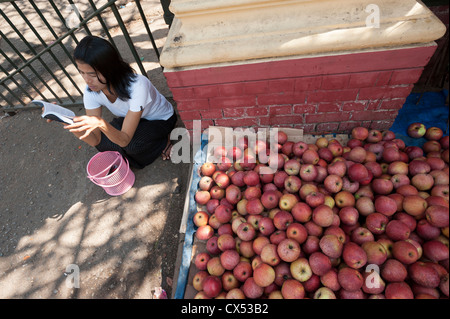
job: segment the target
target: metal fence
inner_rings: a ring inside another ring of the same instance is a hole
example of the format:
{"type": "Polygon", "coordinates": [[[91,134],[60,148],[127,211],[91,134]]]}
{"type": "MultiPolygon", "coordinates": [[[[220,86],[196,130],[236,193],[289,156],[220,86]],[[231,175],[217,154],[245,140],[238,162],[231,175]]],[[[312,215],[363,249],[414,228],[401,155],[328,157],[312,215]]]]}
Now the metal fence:
{"type": "Polygon", "coordinates": [[[0,108],[7,112],[21,109],[38,107],[29,102],[36,99],[52,102],[68,107],[82,104],[82,98],[84,83],[75,67],[72,55],[73,50],[80,39],[87,35],[97,35],[106,38],[117,48],[126,48],[128,52],[128,61],[146,77],[147,73],[142,62],[143,48],[136,49],[133,39],[137,34],[130,35],[128,23],[138,24],[140,42],[151,43],[151,50],[159,62],[159,52],[140,0],[126,2],[117,0],[86,0],[78,1],[66,0],[24,1],[0,0],[0,108]]]}

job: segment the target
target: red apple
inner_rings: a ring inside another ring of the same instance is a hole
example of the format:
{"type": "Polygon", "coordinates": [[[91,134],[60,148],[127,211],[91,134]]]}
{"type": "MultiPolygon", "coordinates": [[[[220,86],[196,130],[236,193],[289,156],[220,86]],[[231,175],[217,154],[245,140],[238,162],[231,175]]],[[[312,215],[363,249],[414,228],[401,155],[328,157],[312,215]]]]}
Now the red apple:
{"type": "Polygon", "coordinates": [[[337,193],[342,190],[343,186],[343,179],[341,176],[333,174],[329,174],[325,179],[323,183],[326,190],[331,193],[337,193]]]}
{"type": "Polygon", "coordinates": [[[239,262],[240,258],[239,254],[236,250],[230,249],[222,252],[220,256],[220,261],[223,267],[227,270],[233,270],[239,262]]]}
{"type": "Polygon", "coordinates": [[[263,295],[264,291],[264,288],[257,285],[253,277],[248,277],[244,283],[241,288],[245,296],[250,299],[255,299],[259,298],[263,295]]]}
{"type": "Polygon", "coordinates": [[[411,243],[404,240],[400,240],[402,241],[398,241],[394,242],[392,249],[392,254],[394,258],[398,260],[404,264],[411,264],[415,262],[419,257],[418,251],[417,250],[415,246],[411,243]]]}
{"type": "Polygon", "coordinates": [[[281,262],[281,260],[278,254],[277,249],[277,245],[273,244],[268,244],[263,247],[263,248],[260,255],[262,262],[266,263],[272,266],[275,266],[281,262]]]}
{"type": "Polygon", "coordinates": [[[196,237],[200,240],[206,240],[210,239],[213,235],[214,233],[214,229],[209,225],[205,225],[198,227],[198,229],[196,231],[196,237]]]}
{"type": "Polygon", "coordinates": [[[264,210],[264,207],[260,199],[259,198],[255,198],[247,201],[246,208],[247,213],[251,215],[257,215],[261,214],[264,210]]]}
{"type": "Polygon", "coordinates": [[[303,283],[304,282],[308,281],[313,275],[311,268],[309,264],[308,259],[302,257],[295,260],[288,264],[289,266],[289,275],[293,278],[303,283]]]}
{"type": "Polygon", "coordinates": [[[245,241],[249,241],[253,239],[255,237],[256,233],[255,229],[253,227],[250,223],[246,222],[241,224],[240,224],[237,230],[237,235],[241,240],[245,241]]]}
{"type": "Polygon", "coordinates": [[[311,182],[315,180],[318,174],[318,172],[316,166],[313,164],[303,164],[300,169],[299,172],[300,177],[303,181],[307,182],[311,182]]]}
{"type": "Polygon", "coordinates": [[[303,154],[308,148],[308,144],[302,141],[299,141],[295,143],[294,144],[292,147],[292,151],[294,155],[300,158],[301,158],[303,154]]]}
{"type": "Polygon", "coordinates": [[[334,214],[332,209],[328,206],[323,204],[315,208],[314,209],[312,213],[312,221],[316,224],[322,227],[330,227],[333,222],[333,218],[334,214]]]}
{"type": "Polygon", "coordinates": [[[445,206],[435,205],[428,207],[425,212],[426,218],[428,222],[432,225],[436,227],[442,228],[450,226],[449,225],[449,208],[445,206]]]}
{"type": "Polygon", "coordinates": [[[370,264],[381,265],[386,261],[388,256],[386,250],[382,244],[378,242],[374,241],[367,241],[369,242],[364,242],[361,246],[366,253],[367,257],[367,263],[370,264]]]}
{"type": "Polygon", "coordinates": [[[289,225],[293,222],[293,218],[292,214],[285,210],[282,210],[278,212],[274,215],[273,222],[275,226],[278,230],[286,230],[289,225]]]}
{"type": "Polygon", "coordinates": [[[313,164],[313,165],[317,164],[320,158],[318,152],[312,149],[307,149],[302,155],[302,159],[305,164],[313,164]]]}
{"type": "Polygon", "coordinates": [[[325,203],[325,196],[323,193],[319,192],[311,192],[306,196],[305,201],[311,208],[314,208],[319,206],[325,203]]]}
{"type": "Polygon", "coordinates": [[[327,234],[322,236],[319,242],[319,246],[321,250],[324,254],[330,258],[338,258],[341,256],[343,248],[343,244],[336,235],[332,234],[327,234]]]}
{"type": "Polygon", "coordinates": [[[411,231],[409,227],[406,224],[399,220],[390,220],[386,226],[386,234],[391,240],[396,241],[404,240],[408,239],[411,231]]]}
{"type": "Polygon", "coordinates": [[[364,242],[373,241],[375,240],[374,236],[370,231],[370,230],[365,227],[360,226],[355,228],[351,232],[350,237],[351,241],[361,246],[364,242]]]}
{"type": "Polygon", "coordinates": [[[195,201],[200,205],[206,205],[209,200],[211,199],[211,195],[209,191],[206,191],[201,190],[197,191],[194,197],[195,197],[195,201]]]}
{"type": "Polygon", "coordinates": [[[217,255],[221,252],[217,244],[218,238],[217,236],[213,236],[209,238],[206,243],[206,250],[212,255],[217,255]]]}
{"type": "Polygon", "coordinates": [[[344,161],[337,161],[330,163],[327,167],[328,174],[332,174],[337,175],[341,177],[343,177],[346,175],[347,171],[347,167],[344,161]]]}
{"type": "Polygon", "coordinates": [[[375,208],[376,211],[383,214],[387,216],[392,216],[397,210],[397,204],[395,200],[385,195],[381,195],[376,198],[374,202],[375,208]]]}
{"type": "Polygon", "coordinates": [[[363,164],[359,163],[355,163],[348,168],[348,170],[347,174],[350,179],[350,180],[358,182],[360,182],[364,180],[368,177],[368,173],[369,174],[367,169],[363,164]]]}
{"type": "Polygon", "coordinates": [[[194,263],[197,269],[200,270],[206,270],[207,268],[207,262],[210,260],[211,256],[206,252],[203,252],[199,253],[195,256],[194,263]]]}
{"type": "Polygon", "coordinates": [[[207,277],[209,276],[208,272],[204,270],[201,270],[194,275],[192,283],[195,290],[196,289],[198,291],[203,291],[203,280],[207,277]]]}
{"type": "Polygon", "coordinates": [[[409,125],[407,129],[407,134],[411,137],[415,138],[419,138],[425,135],[427,129],[426,128],[424,124],[416,122],[414,122],[409,125]]]}
{"type": "Polygon", "coordinates": [[[408,273],[411,279],[416,283],[422,286],[430,288],[437,288],[440,283],[440,278],[438,272],[428,263],[418,261],[408,266],[408,273]]]}
{"type": "Polygon", "coordinates": [[[315,251],[309,255],[309,264],[313,273],[319,276],[321,276],[327,273],[332,267],[332,266],[330,258],[323,253],[318,251],[315,251]]]}
{"type": "Polygon", "coordinates": [[[295,159],[288,159],[284,164],[284,171],[289,175],[298,175],[300,171],[301,165],[299,161],[295,159]]]}
{"type": "Polygon", "coordinates": [[[310,206],[303,202],[298,202],[291,208],[291,213],[294,219],[295,220],[299,222],[304,223],[308,222],[311,218],[312,214],[312,210],[310,206]]]}
{"type": "Polygon", "coordinates": [[[443,137],[443,130],[438,127],[429,127],[426,131],[424,135],[424,136],[427,140],[431,140],[438,141],[443,137]]]}
{"type": "Polygon", "coordinates": [[[368,129],[364,127],[358,126],[359,127],[354,127],[351,132],[351,137],[355,139],[357,139],[363,141],[367,138],[369,134],[369,130],[368,129]]]}
{"type": "Polygon", "coordinates": [[[222,265],[220,261],[220,257],[216,256],[213,256],[207,263],[207,270],[210,275],[219,277],[220,276],[225,272],[225,268],[222,265]]]}
{"type": "Polygon", "coordinates": [[[344,245],[344,246],[342,254],[342,257],[345,263],[350,267],[356,269],[358,269],[364,266],[367,262],[367,255],[361,246],[353,242],[349,242],[344,245]]]}
{"type": "Polygon", "coordinates": [[[412,291],[410,286],[405,282],[391,282],[386,285],[385,292],[386,299],[414,299],[414,295],[412,291]]]}
{"type": "Polygon", "coordinates": [[[301,180],[298,176],[293,175],[291,176],[287,176],[284,181],[284,188],[287,192],[292,193],[297,193],[302,185],[302,181],[301,180]]]}
{"type": "Polygon", "coordinates": [[[281,196],[279,200],[279,206],[282,210],[290,212],[296,203],[298,203],[298,199],[295,194],[290,193],[286,193],[281,196]]]}
{"type": "Polygon", "coordinates": [[[256,284],[261,287],[267,287],[273,283],[275,279],[275,271],[272,266],[269,265],[265,263],[261,263],[254,269],[253,274],[253,278],[256,284]]]}
{"type": "Polygon", "coordinates": [[[258,223],[260,233],[265,236],[270,236],[276,229],[275,227],[272,219],[268,217],[264,217],[259,221],[259,225],[258,223]]]}
{"type": "Polygon", "coordinates": [[[241,282],[245,282],[245,280],[252,276],[253,272],[251,265],[248,261],[242,260],[236,265],[237,266],[233,269],[233,273],[237,280],[241,282]]]}
{"type": "Polygon", "coordinates": [[[445,260],[449,258],[449,248],[442,242],[438,240],[432,240],[425,242],[422,246],[423,248],[423,252],[424,256],[431,260],[431,261],[438,262],[445,260]]]}
{"type": "Polygon", "coordinates": [[[361,289],[363,285],[363,277],[360,272],[356,269],[348,267],[344,267],[339,269],[338,274],[338,281],[342,288],[343,289],[349,291],[355,291],[361,289]]]}
{"type": "Polygon", "coordinates": [[[404,264],[396,259],[392,258],[391,259],[387,259],[385,263],[381,265],[381,269],[380,273],[382,278],[387,281],[390,282],[400,282],[404,281],[407,277],[408,276],[407,269],[404,264]]]}
{"type": "Polygon", "coordinates": [[[326,287],[321,287],[314,291],[314,294],[313,299],[336,299],[336,295],[335,294],[330,288],[326,287]]]}
{"type": "Polygon", "coordinates": [[[286,230],[286,237],[294,240],[301,244],[305,242],[308,236],[308,233],[306,228],[303,224],[295,222],[291,222],[288,226],[286,230]]]}
{"type": "Polygon", "coordinates": [[[305,290],[302,284],[298,281],[294,279],[288,279],[286,280],[285,280],[281,288],[281,292],[284,299],[303,299],[305,296],[305,290]]]}
{"type": "Polygon", "coordinates": [[[194,214],[193,219],[194,224],[198,227],[203,226],[208,224],[209,215],[207,212],[203,211],[199,211],[194,214]]]}
{"type": "Polygon", "coordinates": [[[357,209],[355,207],[351,206],[347,206],[342,208],[341,208],[338,213],[340,220],[343,224],[350,225],[355,225],[358,221],[359,217],[359,213],[357,209]]]}

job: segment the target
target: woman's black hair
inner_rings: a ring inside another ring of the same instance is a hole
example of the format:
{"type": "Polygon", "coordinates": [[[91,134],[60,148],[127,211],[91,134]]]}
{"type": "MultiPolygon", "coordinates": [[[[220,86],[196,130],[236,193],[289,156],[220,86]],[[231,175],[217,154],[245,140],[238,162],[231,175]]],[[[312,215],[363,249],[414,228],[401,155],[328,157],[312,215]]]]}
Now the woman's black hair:
{"type": "Polygon", "coordinates": [[[73,56],[75,60],[78,60],[91,66],[95,70],[104,76],[108,90],[111,92],[111,87],[121,100],[127,100],[131,98],[129,88],[131,83],[135,81],[136,77],[136,73],[127,62],[125,62],[115,48],[108,41],[96,36],[85,36],[79,43],[75,49],[73,56]]]}

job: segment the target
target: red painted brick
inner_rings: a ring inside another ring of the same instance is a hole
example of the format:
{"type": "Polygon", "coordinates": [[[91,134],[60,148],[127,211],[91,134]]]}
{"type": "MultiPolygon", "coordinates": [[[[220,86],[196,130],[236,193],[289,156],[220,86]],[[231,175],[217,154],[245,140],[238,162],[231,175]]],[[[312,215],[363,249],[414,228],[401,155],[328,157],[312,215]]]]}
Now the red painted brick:
{"type": "Polygon", "coordinates": [[[194,96],[194,91],[192,87],[187,87],[189,88],[172,88],[171,90],[174,100],[181,100],[192,99],[196,96],[194,96]]]}
{"type": "Polygon", "coordinates": [[[332,123],[320,123],[316,125],[316,128],[315,133],[318,134],[322,134],[333,133],[338,131],[339,123],[334,122],[332,123]]]}
{"type": "Polygon", "coordinates": [[[366,109],[367,103],[366,101],[357,101],[353,102],[344,102],[342,109],[344,111],[362,111],[366,109]]]}
{"type": "Polygon", "coordinates": [[[340,105],[343,103],[336,103],[330,102],[328,103],[319,103],[317,108],[317,112],[319,113],[324,112],[337,112],[341,111],[340,105]]]}
{"type": "Polygon", "coordinates": [[[323,113],[309,114],[305,114],[305,123],[314,123],[333,122],[337,122],[346,121],[350,119],[351,114],[352,113],[348,112],[330,113],[332,112],[328,113],[323,113]]]}
{"type": "Polygon", "coordinates": [[[195,99],[191,100],[182,100],[180,101],[176,100],[177,106],[178,111],[185,110],[183,111],[192,110],[205,110],[209,109],[209,100],[207,99],[195,99]]]}
{"type": "Polygon", "coordinates": [[[397,70],[393,70],[391,78],[389,84],[392,85],[396,85],[407,84],[416,83],[419,79],[423,71],[423,68],[416,68],[418,69],[397,70]]]}
{"type": "Polygon", "coordinates": [[[381,99],[377,100],[371,101],[368,101],[367,109],[366,109],[367,111],[374,110],[378,110],[380,107],[381,103],[381,99]]]}
{"type": "Polygon", "coordinates": [[[383,87],[365,88],[361,88],[358,96],[358,100],[370,100],[379,99],[400,98],[407,97],[410,93],[412,89],[413,85],[406,86],[387,86],[383,87]]]}
{"type": "Polygon", "coordinates": [[[276,80],[270,80],[268,84],[268,92],[271,93],[292,92],[294,91],[295,83],[295,79],[278,79],[276,80]]]}
{"type": "Polygon", "coordinates": [[[364,73],[359,73],[351,74],[350,77],[348,85],[349,88],[353,88],[370,87],[374,86],[378,78],[379,74],[379,72],[362,72],[364,73]]]}
{"type": "Polygon", "coordinates": [[[393,124],[395,120],[382,120],[378,121],[372,121],[369,128],[371,129],[384,130],[388,130],[393,124]]]}
{"type": "Polygon", "coordinates": [[[384,71],[378,72],[378,76],[377,80],[375,84],[377,86],[384,86],[388,84],[392,75],[392,70],[387,70],[389,71],[384,71]]]}
{"type": "Polygon", "coordinates": [[[316,112],[317,106],[316,104],[299,104],[293,106],[293,113],[296,114],[312,113],[316,112]]]}
{"type": "Polygon", "coordinates": [[[271,125],[269,126],[276,125],[299,124],[303,124],[304,120],[302,115],[293,115],[285,116],[277,115],[279,116],[269,117],[260,117],[261,125],[271,125]]]}
{"type": "Polygon", "coordinates": [[[380,109],[394,109],[398,110],[401,109],[404,104],[406,100],[406,98],[398,98],[400,99],[382,100],[379,108],[380,109]]]}
{"type": "Polygon", "coordinates": [[[216,85],[204,85],[206,86],[202,86],[194,87],[194,93],[197,99],[198,98],[206,98],[215,97],[219,95],[219,87],[216,85]]]}
{"type": "Polygon", "coordinates": [[[181,71],[169,71],[164,72],[169,87],[187,87],[199,85],[205,85],[246,81],[253,81],[294,77],[306,77],[345,73],[352,73],[400,69],[404,69],[414,67],[422,67],[427,64],[438,46],[425,46],[420,47],[372,52],[363,52],[359,53],[328,56],[265,62],[230,66],[205,68],[201,69],[181,71]]]}
{"type": "Polygon", "coordinates": [[[347,89],[343,90],[339,90],[331,91],[325,90],[317,91],[308,93],[307,100],[308,103],[321,102],[325,102],[348,101],[354,101],[358,93],[358,89],[347,89]]]}
{"type": "Polygon", "coordinates": [[[315,132],[316,124],[303,124],[301,125],[293,125],[293,128],[302,129],[303,129],[304,134],[311,134],[315,132]]]}
{"type": "Polygon", "coordinates": [[[335,90],[347,88],[349,83],[350,75],[348,74],[337,74],[339,75],[334,75],[324,76],[322,81],[322,85],[321,89],[324,90],[335,90]]]}
{"type": "Polygon", "coordinates": [[[397,116],[398,112],[397,110],[380,110],[382,111],[364,112],[354,112],[352,118],[352,120],[359,121],[365,121],[384,120],[393,119],[397,116]]]}
{"type": "Polygon", "coordinates": [[[255,106],[255,107],[246,108],[246,112],[247,116],[252,116],[250,117],[257,116],[264,116],[269,114],[269,112],[268,107],[259,106],[255,106]]]}
{"type": "Polygon", "coordinates": [[[256,81],[252,82],[247,82],[243,84],[244,88],[244,93],[247,94],[253,94],[264,93],[268,91],[268,87],[269,87],[268,81],[256,81]]]}
{"type": "MultiPolygon", "coordinates": [[[[210,126],[214,126],[215,125],[213,120],[201,120],[200,122],[202,131],[206,129],[210,126]]],[[[194,130],[193,129],[194,124],[193,126],[194,121],[192,120],[185,120],[187,121],[183,121],[184,125],[185,125],[186,129],[190,130],[194,130]]]]}
{"type": "Polygon", "coordinates": [[[236,107],[251,106],[255,106],[256,104],[256,97],[254,96],[242,96],[240,97],[219,97],[211,98],[210,101],[210,105],[211,109],[221,108],[236,107]]]}
{"type": "Polygon", "coordinates": [[[349,132],[355,127],[363,126],[364,127],[368,127],[368,124],[364,123],[366,122],[354,121],[345,121],[339,123],[339,127],[337,130],[337,131],[342,132],[349,132]]]}
{"type": "Polygon", "coordinates": [[[229,108],[219,109],[217,110],[221,110],[223,114],[223,117],[227,118],[231,117],[232,118],[237,117],[241,117],[245,115],[246,109],[245,107],[238,107],[236,108],[229,108]]]}
{"type": "Polygon", "coordinates": [[[296,79],[295,87],[295,91],[311,91],[320,89],[322,84],[322,77],[320,76],[317,76],[313,77],[303,77],[296,79]]]}
{"type": "Polygon", "coordinates": [[[191,120],[199,120],[201,119],[200,112],[198,111],[179,111],[179,115],[182,121],[191,120]]]}
{"type": "Polygon", "coordinates": [[[217,119],[215,120],[215,124],[219,126],[240,127],[248,127],[255,126],[259,125],[259,121],[258,118],[240,118],[238,119],[217,119]]]}
{"type": "Polygon", "coordinates": [[[282,105],[280,106],[270,106],[269,109],[269,115],[272,116],[281,115],[292,114],[292,106],[290,105],[282,105]]]}
{"type": "Polygon", "coordinates": [[[216,109],[218,110],[210,110],[200,111],[201,118],[204,119],[215,119],[223,117],[222,110],[216,109]]]}
{"type": "Polygon", "coordinates": [[[240,83],[231,83],[223,84],[219,86],[219,95],[222,96],[240,96],[244,95],[244,87],[243,83],[239,82],[240,83]]]}
{"type": "Polygon", "coordinates": [[[282,93],[264,94],[257,95],[258,105],[272,105],[295,104],[301,104],[305,102],[306,94],[302,92],[289,92],[287,93],[282,93]]]}

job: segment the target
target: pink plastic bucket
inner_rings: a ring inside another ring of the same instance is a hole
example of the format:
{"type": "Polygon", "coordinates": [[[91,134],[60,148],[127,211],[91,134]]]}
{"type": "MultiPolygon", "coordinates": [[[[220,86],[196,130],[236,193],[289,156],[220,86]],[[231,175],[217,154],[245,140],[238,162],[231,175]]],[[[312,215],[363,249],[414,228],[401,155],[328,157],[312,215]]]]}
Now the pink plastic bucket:
{"type": "Polygon", "coordinates": [[[87,165],[87,177],[95,184],[102,187],[106,192],[108,194],[112,196],[118,196],[123,194],[129,190],[133,185],[136,177],[130,168],[127,160],[123,158],[119,152],[111,151],[106,151],[104,152],[100,152],[93,156],[87,165]]]}

